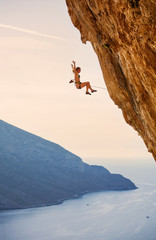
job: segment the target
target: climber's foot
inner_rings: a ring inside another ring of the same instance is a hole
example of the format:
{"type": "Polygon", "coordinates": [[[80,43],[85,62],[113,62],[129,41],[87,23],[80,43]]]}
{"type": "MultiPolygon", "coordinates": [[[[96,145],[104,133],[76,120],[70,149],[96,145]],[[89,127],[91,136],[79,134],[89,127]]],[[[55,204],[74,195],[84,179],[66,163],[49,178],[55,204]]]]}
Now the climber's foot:
{"type": "Polygon", "coordinates": [[[91,95],[91,93],[87,92],[86,93],[86,94],[91,95]]]}
{"type": "Polygon", "coordinates": [[[92,90],[92,93],[97,92],[97,90],[92,90]]]}

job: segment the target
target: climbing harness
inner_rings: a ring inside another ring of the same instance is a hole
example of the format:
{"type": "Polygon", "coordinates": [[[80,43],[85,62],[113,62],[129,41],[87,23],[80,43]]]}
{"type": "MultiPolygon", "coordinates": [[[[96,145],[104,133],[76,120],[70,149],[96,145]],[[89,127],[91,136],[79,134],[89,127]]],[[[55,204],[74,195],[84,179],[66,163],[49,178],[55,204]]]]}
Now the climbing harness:
{"type": "Polygon", "coordinates": [[[81,89],[81,82],[79,81],[74,83],[76,84],[74,85],[79,84],[79,87],[77,88],[81,89]]]}

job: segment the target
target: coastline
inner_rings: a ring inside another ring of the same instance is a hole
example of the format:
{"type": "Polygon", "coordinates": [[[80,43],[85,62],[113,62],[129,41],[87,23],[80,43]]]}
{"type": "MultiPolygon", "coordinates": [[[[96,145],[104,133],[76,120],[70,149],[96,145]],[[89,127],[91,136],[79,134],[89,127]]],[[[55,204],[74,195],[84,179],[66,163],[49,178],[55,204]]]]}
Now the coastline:
{"type": "Polygon", "coordinates": [[[46,204],[37,205],[25,207],[12,208],[0,209],[0,213],[5,211],[6,213],[6,211],[23,210],[36,209],[34,208],[50,207],[60,205],[64,203],[65,201],[76,200],[74,199],[79,199],[88,194],[100,193],[105,192],[127,192],[136,190],[140,189],[137,187],[132,189],[115,190],[98,190],[93,192],[91,191],[84,192],[82,193],[76,194],[75,193],[73,197],[61,199],[54,203],[46,204]]]}

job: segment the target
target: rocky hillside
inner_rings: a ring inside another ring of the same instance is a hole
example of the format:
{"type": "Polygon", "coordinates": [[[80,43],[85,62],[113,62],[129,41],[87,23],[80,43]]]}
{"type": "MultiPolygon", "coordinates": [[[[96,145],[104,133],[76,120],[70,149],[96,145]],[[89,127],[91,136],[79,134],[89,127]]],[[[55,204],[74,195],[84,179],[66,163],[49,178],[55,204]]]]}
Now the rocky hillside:
{"type": "Polygon", "coordinates": [[[110,96],[118,107],[122,109],[123,115],[127,123],[133,127],[143,139],[148,149],[156,160],[156,43],[155,45],[156,35],[155,27],[156,21],[156,0],[70,0],[66,0],[69,14],[73,23],[80,31],[82,42],[90,41],[98,57],[101,67],[106,85],[110,96]]]}
{"type": "Polygon", "coordinates": [[[105,190],[124,190],[135,189],[136,187],[131,181],[118,174],[112,174],[105,168],[98,166],[91,166],[85,163],[77,156],[58,145],[17,128],[0,120],[0,209],[24,208],[48,205],[56,204],[60,203],[66,199],[75,198],[84,193],[105,190]]]}

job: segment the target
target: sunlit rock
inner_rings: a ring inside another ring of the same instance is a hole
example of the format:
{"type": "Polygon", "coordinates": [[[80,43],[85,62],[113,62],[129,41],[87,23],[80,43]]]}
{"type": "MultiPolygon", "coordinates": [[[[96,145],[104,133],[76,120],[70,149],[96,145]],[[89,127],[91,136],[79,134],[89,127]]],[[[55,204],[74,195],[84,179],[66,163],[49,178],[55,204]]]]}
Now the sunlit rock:
{"type": "Polygon", "coordinates": [[[156,0],[71,0],[66,0],[69,14],[73,23],[79,30],[81,34],[81,39],[83,43],[90,41],[98,57],[108,91],[110,96],[118,107],[122,109],[123,115],[127,123],[133,127],[143,139],[147,147],[148,151],[152,153],[154,158],[156,159],[156,47],[155,43],[156,37],[155,25],[156,21],[156,0]]]}

